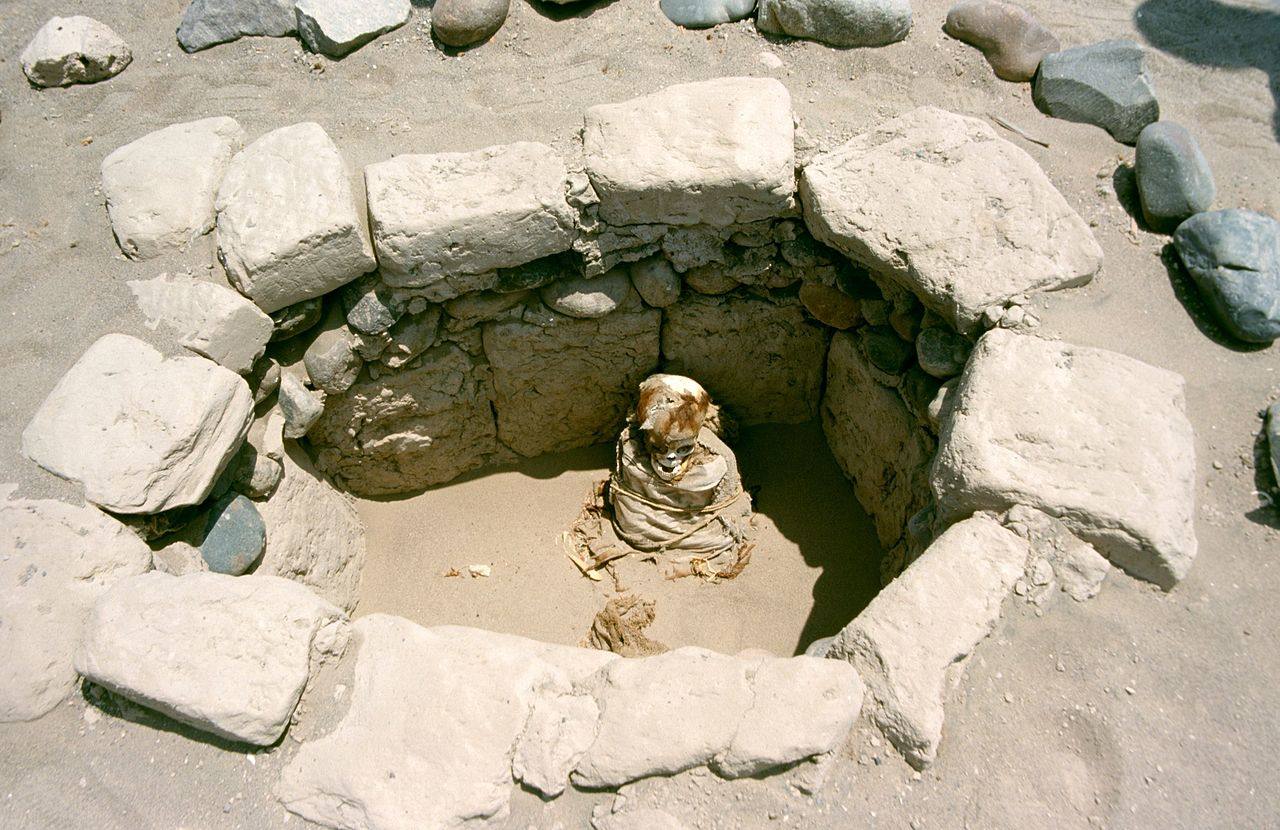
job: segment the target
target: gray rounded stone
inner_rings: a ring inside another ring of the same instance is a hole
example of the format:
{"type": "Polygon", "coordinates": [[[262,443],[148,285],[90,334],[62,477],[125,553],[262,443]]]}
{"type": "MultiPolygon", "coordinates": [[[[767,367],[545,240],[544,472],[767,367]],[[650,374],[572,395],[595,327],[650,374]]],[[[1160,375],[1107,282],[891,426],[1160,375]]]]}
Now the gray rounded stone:
{"type": "Polygon", "coordinates": [[[618,268],[596,278],[576,278],[553,283],[541,289],[541,296],[544,303],[553,310],[568,316],[578,318],[597,318],[605,316],[619,307],[631,294],[632,286],[624,268],[618,268]]]}
{"type": "Polygon", "coordinates": [[[287,372],[282,374],[279,390],[278,403],[285,420],[283,435],[288,438],[300,438],[306,434],[324,412],[324,401],[318,394],[308,389],[294,374],[287,372]]]}
{"type": "Polygon", "coordinates": [[[750,16],[756,7],[756,0],[660,0],[660,8],[669,20],[683,27],[694,29],[708,28],[719,24],[740,20],[750,16]]]}
{"type": "Polygon", "coordinates": [[[916,351],[918,363],[923,370],[934,377],[945,380],[961,373],[973,345],[960,335],[942,327],[933,327],[922,330],[916,340],[916,351]]]}
{"type": "Polygon", "coordinates": [[[274,324],[274,330],[271,338],[272,342],[282,341],[296,336],[310,329],[320,321],[323,310],[323,298],[315,297],[285,307],[269,314],[274,324]]]}
{"type": "Polygon", "coordinates": [[[1266,419],[1266,433],[1268,445],[1270,462],[1274,481],[1280,486],[1280,400],[1268,408],[1266,419]]]}
{"type": "Polygon", "coordinates": [[[1263,214],[1241,208],[1196,214],[1182,223],[1174,234],[1173,244],[1182,262],[1226,329],[1234,336],[1247,342],[1270,343],[1280,335],[1280,222],[1263,214]]]}
{"type": "Polygon", "coordinates": [[[893,375],[901,374],[911,363],[913,350],[912,345],[903,341],[891,328],[872,326],[862,328],[857,332],[861,346],[869,362],[880,371],[893,375]]]}
{"type": "Polygon", "coordinates": [[[431,11],[432,34],[443,44],[457,48],[471,46],[487,40],[499,30],[505,21],[509,11],[509,0],[437,0],[431,11]]]}
{"type": "Polygon", "coordinates": [[[1159,106],[1145,65],[1143,48],[1131,40],[1113,40],[1048,54],[1042,61],[1033,86],[1033,99],[1041,110],[1056,118],[1095,125],[1107,130],[1116,140],[1126,144],[1134,144],[1143,128],[1159,119],[1159,106]]]}
{"type": "Polygon", "coordinates": [[[980,50],[998,77],[1006,81],[1024,82],[1032,79],[1044,56],[1060,49],[1059,40],[1028,12],[1018,6],[996,0],[965,0],[950,8],[943,28],[947,34],[980,50]]]}
{"type": "Polygon", "coordinates": [[[1195,139],[1185,128],[1174,122],[1160,121],[1149,125],[1140,133],[1136,146],[1135,171],[1143,215],[1148,225],[1156,231],[1172,232],[1181,222],[1195,214],[1208,210],[1216,194],[1215,183],[1210,168],[1195,139]]]}
{"type": "Polygon", "coordinates": [[[236,576],[246,573],[262,554],[266,539],[266,529],[265,524],[254,503],[242,494],[232,492],[216,501],[208,517],[204,539],[200,545],[200,553],[210,571],[236,576]]]}
{"type": "Polygon", "coordinates": [[[633,285],[645,303],[652,307],[664,308],[679,300],[682,286],[681,279],[669,262],[659,254],[631,264],[630,274],[633,285]]]}
{"type": "Polygon", "coordinates": [[[305,351],[303,361],[313,385],[329,394],[339,394],[350,388],[357,378],[363,365],[363,360],[354,348],[354,339],[345,325],[323,330],[305,351]]]}
{"type": "Polygon", "coordinates": [[[295,33],[298,29],[293,0],[193,0],[187,8],[177,30],[177,41],[185,51],[192,52],[235,40],[244,36],[264,36],[279,37],[295,33]]]}
{"type": "Polygon", "coordinates": [[[340,291],[341,302],[346,314],[347,323],[353,329],[368,335],[377,335],[390,329],[405,313],[405,304],[396,298],[393,291],[375,273],[363,276],[343,287],[340,291]]]}
{"type": "Polygon", "coordinates": [[[912,10],[909,0],[761,0],[758,7],[757,28],[764,32],[814,40],[840,47],[871,47],[888,45],[906,39],[912,25],[912,10]]]}

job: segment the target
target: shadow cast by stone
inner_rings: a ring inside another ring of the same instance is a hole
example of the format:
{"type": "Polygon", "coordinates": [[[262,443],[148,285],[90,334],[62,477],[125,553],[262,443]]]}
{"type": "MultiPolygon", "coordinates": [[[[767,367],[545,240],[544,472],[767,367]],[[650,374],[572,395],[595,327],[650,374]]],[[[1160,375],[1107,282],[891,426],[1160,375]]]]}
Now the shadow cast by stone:
{"type": "Polygon", "coordinates": [[[1244,514],[1246,518],[1255,523],[1270,528],[1280,529],[1280,482],[1277,482],[1271,466],[1269,440],[1268,442],[1265,418],[1255,437],[1253,445],[1254,487],[1260,502],[1256,508],[1244,514]]]}
{"type": "Polygon", "coordinates": [[[1268,74],[1270,93],[1277,104],[1272,119],[1273,134],[1280,141],[1280,10],[1242,7],[1213,0],[1148,0],[1135,10],[1134,19],[1137,28],[1151,45],[1167,53],[1203,66],[1226,68],[1256,68],[1268,74]]]}
{"type": "Polygon", "coordinates": [[[537,14],[549,20],[557,22],[574,19],[585,19],[596,12],[613,4],[617,0],[578,0],[561,4],[539,0],[529,0],[527,5],[537,14]]]}
{"type": "Polygon", "coordinates": [[[1249,343],[1232,337],[1217,321],[1212,310],[1206,302],[1198,288],[1184,268],[1172,243],[1168,243],[1162,248],[1160,258],[1166,269],[1177,300],[1184,308],[1201,333],[1218,345],[1236,352],[1249,353],[1258,351],[1268,348],[1270,344],[1249,343]]]}
{"type": "Polygon", "coordinates": [[[1121,162],[1114,170],[1112,176],[1112,185],[1118,201],[1130,217],[1134,219],[1140,229],[1153,233],[1157,232],[1149,226],[1144,217],[1141,205],[1140,195],[1138,190],[1135,167],[1131,164],[1121,162]]]}
{"type": "Polygon", "coordinates": [[[747,429],[735,446],[747,487],[752,490],[756,512],[772,520],[782,535],[796,544],[807,566],[822,569],[813,589],[813,604],[793,652],[800,655],[816,639],[836,634],[868,604],[880,590],[880,561],[883,556],[872,520],[857,501],[852,488],[827,448],[819,421],[795,426],[772,425],[747,429]]]}
{"type": "Polygon", "coordinates": [[[80,694],[86,705],[106,715],[160,731],[172,733],[192,741],[208,745],[227,752],[242,754],[275,749],[284,741],[284,735],[270,746],[258,747],[248,743],[229,740],[190,726],[151,709],[146,708],[84,678],[81,682],[80,694]]]}

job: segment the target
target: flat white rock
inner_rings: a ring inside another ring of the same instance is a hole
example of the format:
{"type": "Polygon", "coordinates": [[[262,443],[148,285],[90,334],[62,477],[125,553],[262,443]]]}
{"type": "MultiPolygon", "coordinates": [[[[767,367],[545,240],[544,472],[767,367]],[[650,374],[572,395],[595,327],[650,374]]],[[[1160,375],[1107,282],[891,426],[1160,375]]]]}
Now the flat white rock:
{"type": "Polygon", "coordinates": [[[944,424],[931,480],[943,516],[960,517],[981,509],[1004,510],[1021,503],[1059,518],[1071,531],[1127,572],[1169,589],[1186,574],[1196,553],[1194,434],[1186,414],[1183,377],[1114,352],[1065,344],[996,328],[981,338],[953,395],[949,420],[944,424]]]}
{"type": "Polygon", "coordinates": [[[346,618],[341,611],[296,582],[271,576],[194,573],[179,577],[156,572],[121,580],[99,598],[84,629],[84,638],[75,659],[76,669],[88,679],[123,696],[197,728],[230,740],[270,746],[283,734],[319,653],[341,639],[338,633],[346,618]]]}
{"type": "Polygon", "coordinates": [[[273,331],[273,321],[253,303],[235,291],[215,283],[182,276],[162,275],[150,280],[135,280],[128,283],[149,326],[154,329],[163,324],[177,332],[184,347],[241,375],[248,374],[264,352],[273,331]]]}
{"type": "Polygon", "coordinates": [[[971,653],[974,647],[991,632],[1000,617],[1002,602],[1024,570],[1029,552],[1028,543],[988,517],[975,517],[951,526],[839,633],[827,651],[827,657],[851,662],[867,686],[870,717],[913,766],[921,768],[933,761],[942,736],[944,695],[950,671],[971,653]]]}
{"type": "Polygon", "coordinates": [[[214,199],[231,157],[243,148],[244,130],[232,117],[215,117],[167,126],[116,149],[105,158],[101,166],[102,186],[114,234],[123,253],[134,260],[148,259],[172,250],[182,250],[194,239],[212,230],[215,223],[214,199]]]}
{"type": "Polygon", "coordinates": [[[77,676],[72,661],[84,621],[97,595],[121,578],[139,574],[151,569],[152,552],[138,536],[122,524],[91,507],[79,507],[52,500],[12,499],[13,485],[0,486],[0,655],[0,722],[35,719],[52,709],[73,690],[77,676]]]}
{"type": "Polygon", "coordinates": [[[1100,266],[1103,252],[1084,221],[1057,191],[1037,163],[1027,153],[1000,137],[984,122],[931,107],[922,106],[815,158],[804,168],[799,185],[806,223],[815,237],[876,272],[892,278],[919,296],[923,303],[964,333],[974,330],[986,308],[1020,294],[1078,286],[1087,283],[1100,266]]]}
{"type": "Polygon", "coordinates": [[[253,401],[247,384],[237,374],[201,357],[167,358],[145,342],[123,334],[107,334],[95,342],[55,386],[22,434],[22,454],[56,475],[83,483],[87,500],[118,513],[145,514],[203,502],[218,476],[242,443],[252,419],[253,401]]]}
{"type": "Polygon", "coordinates": [[[410,0],[297,0],[295,7],[299,35],[309,49],[333,57],[341,57],[371,41],[380,35],[403,25],[409,18],[411,7],[410,0]]]}
{"type": "Polygon", "coordinates": [[[358,596],[361,573],[366,553],[365,532],[357,512],[349,499],[315,471],[305,452],[293,441],[281,444],[282,417],[277,414],[268,418],[266,444],[279,444],[284,473],[272,496],[257,506],[267,529],[266,548],[254,572],[290,578],[309,586],[325,599],[349,612],[354,609],[358,596]]]}
{"type": "Polygon", "coordinates": [[[512,789],[512,752],[535,702],[545,695],[568,694],[574,683],[616,659],[612,654],[540,643],[514,636],[457,627],[423,628],[401,618],[373,613],[352,625],[358,647],[350,708],[331,734],[305,744],[284,770],[275,792],[288,810],[323,826],[353,830],[415,830],[419,828],[497,827],[506,818],[512,789]]]}
{"type": "Polygon", "coordinates": [[[231,160],[216,198],[219,255],[233,284],[268,313],[333,290],[377,267],[344,160],[321,126],[308,121],[269,132],[246,147],[231,160]]]}
{"type": "Polygon", "coordinates": [[[92,83],[109,78],[123,71],[132,60],[131,51],[123,39],[105,24],[86,16],[52,17],[36,34],[21,54],[20,59],[24,73],[33,85],[42,87],[63,86],[79,83],[92,83]]]}
{"type": "Polygon", "coordinates": [[[587,173],[599,199],[599,216],[612,225],[656,223],[727,225],[771,218],[794,208],[794,125],[789,92],[775,79],[737,77],[674,85],[645,96],[618,103],[597,105],[586,110],[583,138],[587,173]]]}
{"type": "Polygon", "coordinates": [[[565,199],[567,172],[563,160],[549,147],[540,143],[522,142],[463,153],[399,156],[364,168],[370,220],[383,280],[390,285],[404,287],[430,287],[456,274],[478,274],[522,264],[568,250],[576,235],[573,212],[565,199]]]}

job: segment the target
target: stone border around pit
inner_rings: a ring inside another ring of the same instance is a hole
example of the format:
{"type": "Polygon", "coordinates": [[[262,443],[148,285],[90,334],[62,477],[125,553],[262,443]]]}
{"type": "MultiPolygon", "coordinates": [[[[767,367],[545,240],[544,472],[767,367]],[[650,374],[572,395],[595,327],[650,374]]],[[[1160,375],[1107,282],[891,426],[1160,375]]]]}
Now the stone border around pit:
{"type": "Polygon", "coordinates": [[[364,169],[368,226],[339,150],[316,124],[286,126],[248,144],[231,118],[175,125],[114,151],[103,164],[103,193],[121,250],[134,259],[179,247],[215,227],[229,285],[170,277],[130,283],[152,325],[173,329],[192,356],[166,357],[138,339],[110,334],[93,345],[50,394],[23,435],[23,452],[147,538],[179,536],[151,556],[106,513],[14,498],[0,504],[7,543],[28,553],[0,563],[6,636],[18,657],[0,675],[0,718],[36,718],[68,692],[77,675],[221,738],[270,746],[285,732],[314,673],[353,645],[354,686],[349,707],[332,733],[305,743],[276,788],[287,809],[329,827],[388,827],[502,819],[515,782],[553,798],[567,787],[606,788],[704,765],[727,778],[823,766],[862,713],[918,768],[934,760],[941,738],[946,681],[996,625],[1011,594],[1038,605],[1096,595],[1112,564],[1170,590],[1195,557],[1193,440],[1179,376],[1118,354],[1037,338],[1026,295],[1084,284],[1102,264],[1097,241],[1031,158],[977,120],[923,107],[813,158],[797,159],[790,96],[775,80],[726,77],[588,109],[580,158],[565,160],[539,143],[394,158],[364,169]],[[638,380],[661,367],[694,375],[743,423],[822,417],[827,440],[887,548],[886,588],[839,634],[798,657],[724,656],[692,647],[641,660],[470,629],[422,626],[379,614],[350,623],[365,549],[358,518],[324,474],[360,492],[394,492],[447,481],[478,466],[612,438],[638,380]],[[262,527],[257,569],[244,576],[205,572],[245,531],[262,527]],[[58,644],[50,656],[16,648],[33,631],[58,644]]]}

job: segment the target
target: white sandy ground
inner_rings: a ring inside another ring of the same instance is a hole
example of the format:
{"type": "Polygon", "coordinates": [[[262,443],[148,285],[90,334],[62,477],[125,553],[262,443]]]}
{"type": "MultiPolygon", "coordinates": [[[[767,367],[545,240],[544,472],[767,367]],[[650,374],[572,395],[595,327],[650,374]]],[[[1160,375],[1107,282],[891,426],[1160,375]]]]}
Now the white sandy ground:
{"type": "MultiPolygon", "coordinates": [[[[1034,110],[1027,87],[997,82],[978,54],[940,33],[948,0],[915,0],[916,28],[906,42],[878,50],[836,51],[811,43],[766,41],[746,22],[699,34],[671,26],[649,0],[621,0],[568,15],[518,2],[495,41],[455,58],[432,47],[421,9],[409,25],[337,63],[301,55],[294,40],[248,40],[188,57],[172,38],[185,2],[165,0],[10,2],[0,2],[0,296],[11,323],[0,331],[0,471],[27,495],[76,499],[75,491],[20,458],[17,438],[42,398],[91,341],[111,330],[147,336],[124,282],[167,271],[212,267],[211,240],[164,260],[135,265],[119,257],[96,186],[100,161],[113,148],[173,122],[226,113],[240,119],[251,136],[301,119],[320,121],[355,166],[411,151],[465,150],[519,139],[542,140],[566,151],[585,106],[648,92],[670,83],[729,74],[776,75],[790,88],[801,123],[828,146],[916,105],[933,104],[980,117],[996,114],[1051,144],[1046,149],[1018,140],[1095,229],[1107,260],[1095,284],[1043,302],[1044,330],[1080,343],[1114,349],[1185,374],[1198,451],[1200,555],[1187,580],[1169,595],[1117,575],[1090,604],[1061,603],[1041,618],[1021,607],[1010,612],[999,636],[981,645],[950,702],[941,756],[921,778],[864,732],[853,736],[826,790],[812,800],[796,796],[781,779],[727,783],[695,773],[629,787],[629,804],[659,803],[697,827],[1256,828],[1275,826],[1280,813],[1279,626],[1279,520],[1255,495],[1256,411],[1280,393],[1278,350],[1238,351],[1223,344],[1159,255],[1167,239],[1138,229],[1113,191],[1112,173],[1133,155],[1096,128],[1048,119],[1034,110]],[[16,56],[49,15],[90,14],[117,29],[133,46],[135,61],[120,77],[92,87],[38,91],[26,85],[16,56]],[[782,69],[767,71],[755,56],[768,49],[784,60],[782,69]]],[[[0,726],[0,827],[187,828],[298,828],[268,792],[297,743],[256,755],[186,738],[177,726],[126,710],[139,724],[76,698],[36,723],[0,726]]],[[[1280,216],[1280,150],[1273,128],[1273,78],[1280,78],[1280,5],[1272,0],[1152,0],[1144,16],[1151,66],[1165,114],[1195,132],[1217,175],[1220,206],[1244,206],[1280,216]]],[[[1138,34],[1134,1],[1026,2],[1069,45],[1138,34]]],[[[578,828],[607,794],[570,794],[547,805],[521,792],[509,826],[578,828]]],[[[498,609],[489,624],[563,640],[578,634],[531,602],[498,609]]],[[[412,593],[374,590],[395,574],[374,562],[365,599],[429,620],[412,593]]],[[[572,514],[581,495],[578,480],[530,482],[549,491],[532,503],[572,514]]],[[[775,632],[744,628],[715,636],[790,650],[804,623],[775,632]]],[[[461,566],[485,559],[500,537],[462,526],[463,548],[450,555],[461,566]]],[[[490,498],[515,485],[499,474],[468,482],[490,498]]],[[[474,579],[446,590],[495,590],[474,579]]],[[[441,491],[422,497],[445,505],[457,497],[441,491]]],[[[660,602],[659,625],[680,619],[660,602]]],[[[655,630],[674,641],[695,634],[655,630]]]]}

